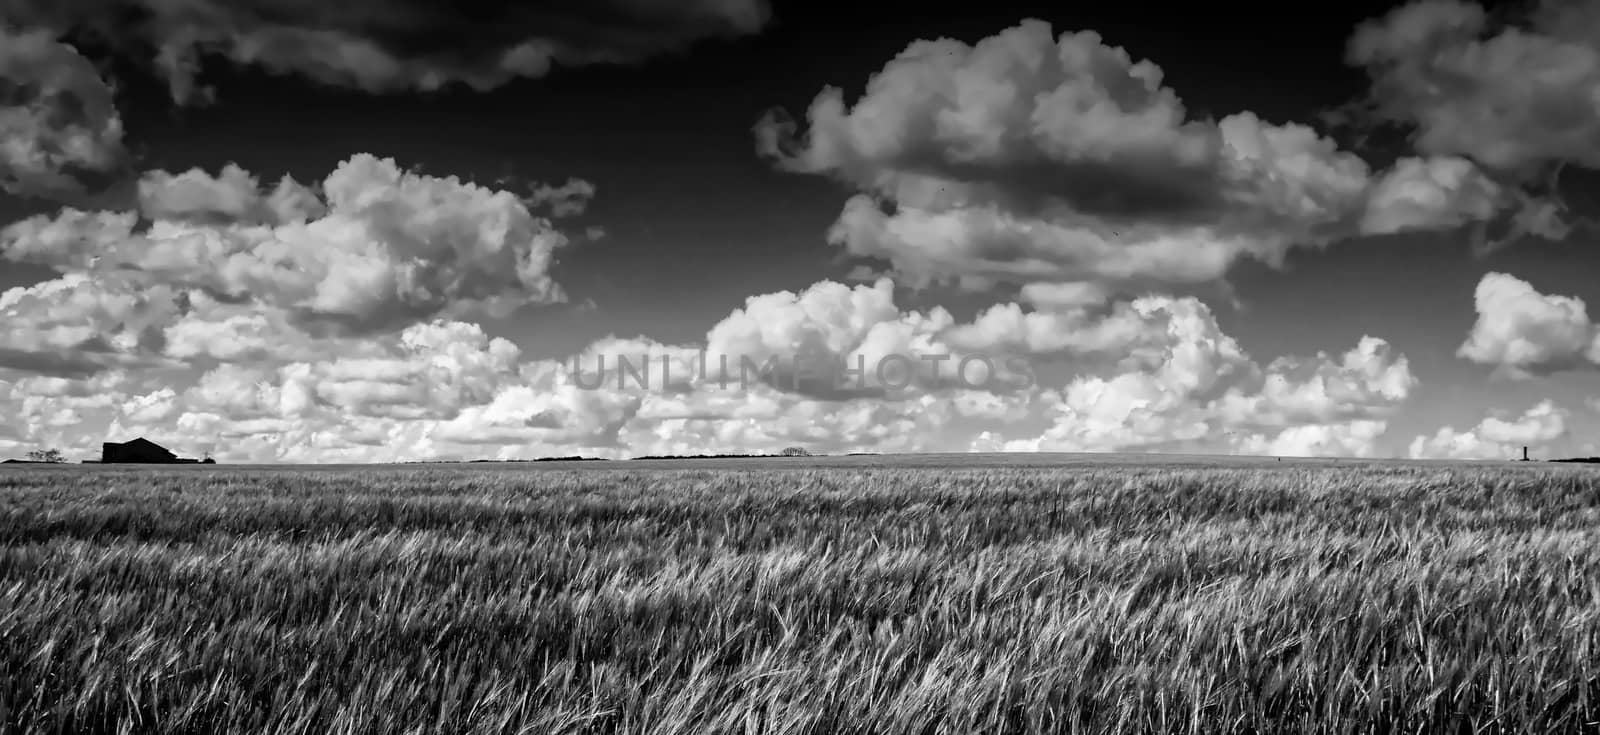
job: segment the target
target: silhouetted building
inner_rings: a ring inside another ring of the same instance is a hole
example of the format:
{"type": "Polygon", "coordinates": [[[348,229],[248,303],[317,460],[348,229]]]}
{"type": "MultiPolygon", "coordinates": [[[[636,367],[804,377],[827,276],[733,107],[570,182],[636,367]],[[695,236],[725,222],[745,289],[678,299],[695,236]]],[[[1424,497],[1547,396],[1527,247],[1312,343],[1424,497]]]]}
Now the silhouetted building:
{"type": "Polygon", "coordinates": [[[141,437],[125,443],[103,443],[101,463],[178,464],[190,464],[197,462],[192,459],[179,459],[172,452],[157,444],[141,437]]]}

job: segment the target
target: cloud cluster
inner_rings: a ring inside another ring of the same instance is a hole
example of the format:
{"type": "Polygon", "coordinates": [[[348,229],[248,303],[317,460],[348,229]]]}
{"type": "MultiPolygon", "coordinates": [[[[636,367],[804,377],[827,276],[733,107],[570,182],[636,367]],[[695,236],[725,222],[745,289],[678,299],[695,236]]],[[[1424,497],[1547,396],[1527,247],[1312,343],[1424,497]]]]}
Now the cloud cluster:
{"type": "Polygon", "coordinates": [[[952,279],[1111,284],[1216,280],[1242,257],[1278,264],[1292,247],[1321,245],[1351,235],[1454,226],[1498,207],[1498,191],[1460,159],[1414,159],[1378,178],[1361,159],[1303,124],[1274,124],[1246,111],[1216,120],[1192,117],[1155,65],[1106,43],[1093,31],[1055,35],[1048,23],[1029,21],[971,45],[948,39],[915,42],[871,78],[862,97],[851,106],[839,88],[827,88],[812,102],[804,129],[780,110],[770,113],[755,127],[759,149],[782,170],[829,176],[861,190],[846,205],[829,238],[852,254],[888,260],[908,282],[952,279]]]}
{"type": "MultiPolygon", "coordinates": [[[[1407,359],[1384,340],[1366,335],[1346,351],[1256,360],[1197,298],[1164,295],[1150,287],[1216,281],[1243,258],[1278,265],[1294,250],[1361,236],[1456,228],[1513,213],[1520,229],[1559,232],[1565,213],[1527,193],[1529,177],[1552,165],[1593,165],[1592,33],[1600,13],[1547,1],[1526,30],[1495,30],[1475,5],[1425,0],[1361,29],[1350,58],[1373,71],[1379,114],[1418,127],[1418,152],[1379,172],[1308,125],[1269,122],[1247,111],[1216,119],[1192,115],[1156,67],[1088,32],[1060,34],[1033,20],[976,43],[917,41],[882,68],[852,104],[838,88],[823,90],[801,124],[776,111],[756,125],[760,151],[783,171],[830,177],[854,189],[829,237],[851,254],[887,261],[891,277],[752,296],[690,345],[607,337],[566,360],[532,359],[471,320],[564,300],[554,261],[569,239],[549,220],[583,215],[597,187],[577,178],[515,194],[358,153],[318,181],[266,180],[240,167],[144,172],[128,211],[68,208],[0,228],[0,258],[56,268],[60,277],[0,293],[0,411],[17,419],[0,428],[0,452],[45,445],[94,446],[104,436],[147,435],[188,454],[211,452],[224,461],[333,461],[770,451],[798,443],[825,452],[968,450],[1245,452],[1285,456],[1381,456],[1392,416],[1418,385],[1407,359]],[[1019,296],[960,322],[947,308],[903,309],[894,287],[939,282],[1019,284],[1019,296]],[[800,359],[864,369],[857,387],[803,383],[785,368],[800,359]],[[910,356],[914,382],[892,387],[875,368],[892,356],[910,356]],[[648,363],[645,384],[631,384],[617,357],[648,363]],[[967,357],[982,357],[987,381],[971,385],[967,357]],[[778,369],[744,381],[744,363],[778,369]]],[[[706,38],[756,32],[770,16],[765,0],[610,0],[551,8],[492,2],[469,13],[430,1],[275,9],[251,0],[23,2],[8,5],[2,16],[52,30],[0,33],[0,183],[9,191],[57,195],[122,165],[121,124],[100,75],[53,32],[75,30],[152,51],[181,101],[199,93],[200,59],[213,56],[374,93],[464,84],[483,90],[564,65],[632,62],[706,38]]],[[[1477,320],[1459,356],[1522,377],[1600,362],[1600,333],[1577,298],[1544,295],[1508,274],[1491,273],[1477,286],[1477,320]]],[[[1492,457],[1564,437],[1567,415],[1546,401],[1518,417],[1492,416],[1463,432],[1448,426],[1405,447],[1412,456],[1492,457]]]]}
{"type": "Polygon", "coordinates": [[[110,273],[93,277],[84,273],[73,273],[29,287],[15,287],[0,294],[0,367],[55,375],[82,376],[113,368],[156,364],[162,345],[162,327],[180,317],[183,294],[169,286],[143,283],[128,274],[110,273]]]}
{"type": "Polygon", "coordinates": [[[84,193],[86,185],[118,170],[126,164],[121,117],[113,104],[112,91],[92,64],[73,48],[44,31],[15,31],[0,22],[0,190],[14,194],[59,198],[84,193]]]}
{"type": "Polygon", "coordinates": [[[1542,294],[1530,284],[1508,274],[1492,272],[1482,278],[1475,291],[1476,322],[1456,355],[1473,362],[1490,366],[1510,377],[1523,378],[1600,363],[1600,327],[1591,322],[1584,301],[1575,297],[1542,294]]]}
{"type": "Polygon", "coordinates": [[[1429,156],[1465,156],[1515,186],[1517,206],[1510,238],[1527,232],[1558,240],[1570,232],[1569,214],[1554,179],[1563,165],[1600,168],[1600,43],[1600,11],[1593,3],[1568,0],[1535,0],[1531,12],[1495,18],[1479,4],[1457,0],[1418,0],[1360,26],[1348,43],[1347,61],[1368,71],[1373,81],[1366,112],[1375,120],[1408,126],[1419,151],[1429,156]]]}
{"type": "Polygon", "coordinates": [[[104,425],[104,417],[117,409],[122,396],[150,390],[150,386],[133,371],[111,370],[85,377],[33,374],[0,367],[0,409],[8,418],[0,428],[0,455],[17,458],[34,449],[54,447],[66,450],[69,457],[78,454],[74,450],[80,446],[96,446],[102,440],[97,429],[104,425]]]}
{"type": "MultiPolygon", "coordinates": [[[[666,345],[642,339],[604,338],[569,360],[525,360],[515,346],[459,319],[420,320],[397,332],[308,337],[246,314],[197,326],[191,316],[227,306],[207,303],[175,321],[167,313],[122,327],[116,346],[122,359],[165,359],[160,368],[128,372],[113,365],[55,379],[87,396],[89,383],[116,375],[122,382],[102,406],[34,396],[39,386],[14,387],[8,401],[35,401],[15,441],[91,446],[103,425],[114,435],[147,435],[193,454],[211,452],[224,461],[369,461],[437,457],[615,456],[714,451],[773,451],[796,443],[829,452],[996,449],[1370,452],[1378,423],[1415,385],[1405,360],[1371,337],[1346,354],[1284,358],[1262,365],[1249,358],[1198,300],[1154,296],[1116,305],[1041,312],[1003,304],[971,322],[957,323],[945,310],[904,310],[895,304],[889,280],[856,286],[824,281],[802,291],[758,295],[711,327],[700,344],[666,345]],[[865,390],[826,392],[778,380],[732,381],[696,363],[723,354],[756,362],[802,355],[870,364],[889,355],[982,355],[1006,369],[1007,357],[1023,360],[1033,382],[968,385],[952,379],[956,359],[918,365],[922,380],[893,390],[869,383],[865,390]],[[1046,339],[1038,325],[1054,323],[1084,330],[1078,339],[1046,339]],[[643,383],[618,367],[617,357],[651,366],[643,383]]],[[[69,275],[51,289],[77,294],[84,275],[69,275]]],[[[18,288],[7,302],[39,296],[18,288]]],[[[63,345],[98,329],[60,336],[63,345]]]]}
{"type": "Polygon", "coordinates": [[[1410,445],[1409,453],[1412,458],[1509,460],[1522,458],[1522,447],[1529,447],[1530,452],[1546,453],[1550,444],[1566,436],[1568,412],[1546,399],[1515,417],[1489,416],[1470,429],[1462,431],[1446,426],[1432,436],[1417,436],[1410,445]]]}
{"type": "Polygon", "coordinates": [[[1466,159],[1450,156],[1434,156],[1425,158],[1407,157],[1401,159],[1374,183],[1360,226],[1361,233],[1373,235],[1432,229],[1445,229],[1490,220],[1507,205],[1507,195],[1503,187],[1466,159]]]}
{"type": "Polygon", "coordinates": [[[1381,420],[1354,420],[1347,422],[1328,424],[1309,424],[1290,427],[1271,437],[1261,434],[1252,434],[1239,441],[1237,445],[1241,451],[1250,454],[1266,456],[1315,457],[1372,457],[1377,455],[1377,442],[1388,429],[1388,422],[1381,420]]]}
{"type": "Polygon", "coordinates": [[[1137,330],[1106,330],[1123,338],[1106,344],[1107,352],[1124,355],[1110,371],[1077,376],[1061,389],[1044,391],[1051,424],[1040,436],[1007,442],[1005,449],[1029,451],[1102,451],[1184,449],[1215,452],[1221,448],[1278,454],[1372,454],[1385,427],[1384,418],[1408,398],[1417,381],[1404,357],[1394,353],[1383,339],[1368,337],[1342,356],[1284,357],[1261,366],[1217,325],[1208,307],[1193,298],[1145,297],[1129,303],[1122,315],[1136,317],[1137,330]]]}
{"type": "Polygon", "coordinates": [[[569,217],[583,214],[598,190],[594,184],[584,179],[571,178],[561,185],[540,184],[534,187],[530,200],[533,205],[548,207],[553,217],[569,217]]]}
{"type": "Polygon", "coordinates": [[[10,295],[8,304],[60,302],[25,329],[38,330],[98,327],[63,309],[93,299],[102,300],[107,324],[127,324],[132,305],[166,304],[164,330],[178,357],[190,357],[196,350],[237,351],[216,328],[265,344],[300,333],[314,337],[385,332],[437,317],[479,311],[503,315],[522,305],[557,302],[566,297],[550,273],[555,252],[567,238],[516,196],[449,177],[427,176],[403,170],[392,160],[359,154],[340,164],[315,190],[286,177],[270,189],[234,165],[213,176],[201,170],[147,173],[139,183],[140,212],[84,212],[69,208],[53,216],[40,215],[0,229],[0,257],[54,266],[66,275],[10,295]]]}
{"type": "Polygon", "coordinates": [[[158,70],[168,79],[173,97],[181,102],[209,95],[198,79],[204,58],[218,58],[283,74],[293,74],[327,84],[376,92],[439,89],[456,83],[483,91],[520,78],[544,76],[552,67],[635,62],[681,49],[698,40],[752,34],[762,29],[772,17],[767,0],[594,0],[578,3],[529,3],[506,0],[473,3],[470,8],[442,0],[357,0],[335,4],[254,0],[111,0],[19,0],[7,4],[0,19],[26,26],[93,34],[121,46],[128,54],[153,59],[158,70]]]}
{"type": "Polygon", "coordinates": [[[1541,0],[1524,25],[1496,24],[1481,5],[1457,0],[1418,0],[1360,27],[1349,42],[1348,61],[1366,68],[1372,76],[1375,111],[1386,119],[1415,126],[1417,147],[1428,154],[1467,156],[1492,169],[1529,174],[1549,164],[1568,162],[1592,168],[1600,164],[1600,105],[1594,97],[1600,83],[1600,12],[1592,3],[1541,0]]]}

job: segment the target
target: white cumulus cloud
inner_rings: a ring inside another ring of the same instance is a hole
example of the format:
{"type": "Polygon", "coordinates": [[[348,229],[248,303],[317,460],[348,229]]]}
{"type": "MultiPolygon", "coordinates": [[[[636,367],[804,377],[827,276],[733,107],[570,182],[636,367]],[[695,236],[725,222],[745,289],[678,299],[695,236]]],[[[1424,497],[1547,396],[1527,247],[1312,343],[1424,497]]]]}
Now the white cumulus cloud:
{"type": "Polygon", "coordinates": [[[213,176],[197,169],[179,174],[151,171],[139,181],[140,213],[151,224],[139,229],[136,214],[71,210],[18,222],[0,231],[0,255],[16,260],[48,264],[97,289],[120,278],[135,292],[179,291],[227,304],[249,303],[255,311],[204,326],[174,325],[180,354],[194,354],[201,337],[220,337],[218,325],[256,332],[262,319],[284,319],[309,334],[387,332],[440,316],[455,316],[477,311],[503,315],[522,305],[561,302],[566,295],[550,274],[555,252],[568,238],[516,196],[451,177],[430,176],[404,170],[394,160],[359,154],[340,164],[315,190],[286,178],[270,189],[234,165],[213,176]]]}
{"type": "Polygon", "coordinates": [[[28,195],[55,197],[83,193],[85,178],[116,171],[126,163],[122,121],[113,101],[112,91],[95,67],[73,47],[57,40],[53,33],[40,30],[17,31],[0,22],[0,133],[0,191],[28,195]]]}
{"type": "Polygon", "coordinates": [[[1475,291],[1475,306],[1478,316],[1467,339],[1458,350],[1457,355],[1473,362],[1492,366],[1512,377],[1526,377],[1600,362],[1600,331],[1588,316],[1585,302],[1575,297],[1542,294],[1529,283],[1508,274],[1492,272],[1482,278],[1475,291]]]}
{"type": "Polygon", "coordinates": [[[1348,42],[1347,61],[1368,71],[1372,81],[1366,113],[1374,120],[1406,125],[1419,152],[1429,156],[1466,157],[1511,185],[1506,195],[1516,203],[1508,235],[1488,244],[1494,246],[1528,233],[1559,240],[1571,233],[1573,216],[1561,195],[1558,176],[1564,165],[1593,169],[1600,165],[1600,14],[1595,3],[1566,0],[1534,0],[1510,23],[1506,14],[1491,15],[1482,4],[1457,0],[1417,0],[1361,25],[1348,42]]]}
{"type": "MultiPolygon", "coordinates": [[[[223,461],[391,461],[400,459],[764,452],[798,444],[823,452],[963,450],[972,447],[1051,450],[1256,451],[1283,454],[1372,454],[1387,414],[1408,397],[1415,381],[1405,360],[1380,339],[1367,338],[1343,354],[1278,358],[1263,365],[1249,356],[1197,299],[1154,295],[1113,305],[1036,311],[1004,303],[963,324],[941,309],[909,310],[897,306],[890,281],[853,285],[825,281],[800,291],[757,295],[711,328],[698,344],[666,345],[644,339],[603,338],[566,360],[526,359],[515,345],[463,320],[434,319],[395,332],[353,335],[300,344],[275,336],[280,325],[234,324],[209,332],[182,320],[164,336],[167,353],[216,360],[187,385],[146,381],[109,391],[103,406],[49,404],[60,415],[103,423],[113,436],[146,436],[194,455],[207,451],[223,461]],[[761,363],[810,355],[823,365],[867,367],[852,390],[833,390],[776,379],[747,380],[719,373],[718,355],[761,363]],[[917,380],[892,388],[874,377],[877,366],[896,355],[913,361],[917,380]],[[997,372],[973,369],[963,383],[955,374],[960,356],[982,356],[997,372]],[[261,346],[239,337],[262,325],[261,346]]],[[[73,433],[41,407],[29,413],[28,436],[70,439],[73,433]]],[[[88,377],[56,379],[81,386],[88,377]]]]}
{"type": "Polygon", "coordinates": [[[1551,443],[1566,436],[1568,412],[1546,399],[1528,409],[1519,416],[1488,416],[1470,429],[1462,431],[1449,426],[1442,427],[1433,436],[1417,436],[1409,446],[1409,455],[1414,458],[1485,459],[1521,459],[1523,446],[1531,452],[1545,453],[1551,443]]]}
{"type": "Polygon", "coordinates": [[[1365,161],[1304,124],[1270,122],[1247,110],[1215,120],[1192,116],[1153,62],[1136,59],[1091,31],[1056,35],[1046,22],[1028,21],[971,45],[948,39],[914,42],[868,81],[864,95],[851,105],[840,88],[826,88],[811,105],[804,128],[777,110],[755,128],[759,149],[785,171],[832,176],[857,188],[829,235],[852,255],[887,260],[906,283],[949,280],[1084,283],[1126,287],[1127,283],[1186,283],[1216,280],[1241,258],[1279,264],[1294,247],[1314,247],[1357,234],[1455,226],[1492,208],[1496,193],[1464,161],[1412,163],[1377,180],[1365,161]]]}

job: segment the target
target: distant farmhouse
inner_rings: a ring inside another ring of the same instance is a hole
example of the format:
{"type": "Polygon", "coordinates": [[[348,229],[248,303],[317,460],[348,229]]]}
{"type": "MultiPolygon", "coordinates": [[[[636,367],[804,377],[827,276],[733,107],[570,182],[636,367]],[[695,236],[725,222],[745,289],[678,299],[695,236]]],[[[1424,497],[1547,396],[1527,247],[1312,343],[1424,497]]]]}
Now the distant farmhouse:
{"type": "MultiPolygon", "coordinates": [[[[202,463],[200,460],[180,458],[162,446],[141,437],[125,443],[103,443],[101,464],[195,464],[202,463]]],[[[213,463],[208,459],[204,463],[213,463]]]]}

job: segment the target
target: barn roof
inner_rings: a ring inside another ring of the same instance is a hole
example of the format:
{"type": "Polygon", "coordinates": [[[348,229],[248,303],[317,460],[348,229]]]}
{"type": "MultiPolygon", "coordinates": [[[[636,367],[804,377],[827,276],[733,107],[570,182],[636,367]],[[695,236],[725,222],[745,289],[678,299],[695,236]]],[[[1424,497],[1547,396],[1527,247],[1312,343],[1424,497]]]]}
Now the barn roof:
{"type": "Polygon", "coordinates": [[[172,453],[164,447],[143,437],[140,437],[123,443],[107,442],[106,444],[111,446],[134,447],[152,448],[163,452],[172,453]]]}

